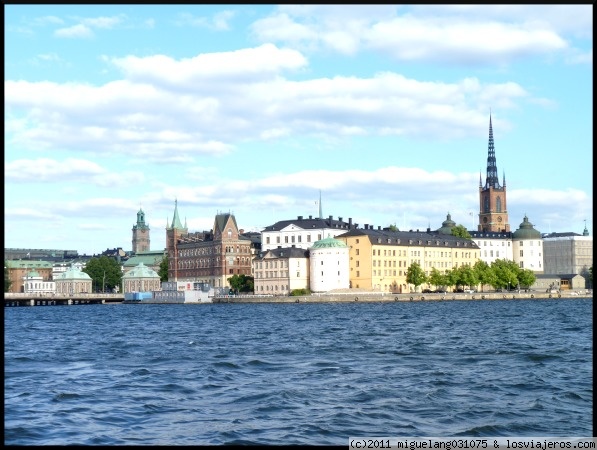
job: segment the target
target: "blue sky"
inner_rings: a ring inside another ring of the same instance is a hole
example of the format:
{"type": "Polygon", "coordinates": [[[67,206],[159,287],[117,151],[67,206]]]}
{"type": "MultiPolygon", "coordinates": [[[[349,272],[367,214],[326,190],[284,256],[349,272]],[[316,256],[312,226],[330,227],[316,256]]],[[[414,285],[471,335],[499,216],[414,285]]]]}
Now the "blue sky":
{"type": "Polygon", "coordinates": [[[592,132],[593,114],[592,5],[519,6],[263,5],[5,5],[5,246],[74,250],[91,255],[115,247],[131,250],[131,230],[141,207],[151,228],[151,250],[165,247],[165,226],[172,218],[175,198],[190,231],[211,230],[216,213],[233,212],[241,229],[256,232],[280,220],[317,214],[320,191],[323,215],[381,227],[396,224],[401,230],[439,228],[449,212],[455,222],[470,229],[477,225],[479,175],[486,176],[489,118],[491,110],[498,173],[505,176],[510,227],[516,231],[526,214],[537,230],[582,233],[585,225],[592,231],[592,132]]]}

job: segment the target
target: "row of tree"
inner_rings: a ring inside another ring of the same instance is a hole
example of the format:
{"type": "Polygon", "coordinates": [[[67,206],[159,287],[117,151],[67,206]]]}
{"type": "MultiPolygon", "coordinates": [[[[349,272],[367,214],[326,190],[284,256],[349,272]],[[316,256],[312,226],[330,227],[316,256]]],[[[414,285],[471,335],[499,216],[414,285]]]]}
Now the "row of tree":
{"type": "Polygon", "coordinates": [[[415,290],[420,286],[426,283],[437,288],[464,288],[468,286],[472,290],[479,286],[490,286],[494,289],[517,288],[528,288],[535,283],[536,277],[533,271],[521,268],[513,261],[502,259],[498,259],[489,264],[479,259],[473,266],[464,265],[447,270],[443,273],[433,267],[428,276],[417,262],[413,262],[407,270],[406,282],[415,286],[415,290]]]}

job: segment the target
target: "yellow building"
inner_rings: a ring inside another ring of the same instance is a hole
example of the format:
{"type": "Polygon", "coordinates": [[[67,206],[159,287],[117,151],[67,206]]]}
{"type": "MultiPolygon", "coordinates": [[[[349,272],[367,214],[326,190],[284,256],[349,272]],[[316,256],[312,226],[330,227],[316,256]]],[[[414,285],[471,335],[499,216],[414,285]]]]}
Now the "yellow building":
{"type": "Polygon", "coordinates": [[[351,288],[357,288],[396,293],[407,293],[413,291],[415,286],[407,284],[406,277],[408,269],[412,262],[417,262],[428,276],[434,267],[442,273],[465,264],[473,266],[479,258],[479,249],[474,241],[450,235],[443,235],[429,230],[425,232],[413,231],[405,232],[369,227],[362,229],[355,229],[334,238],[343,241],[349,246],[349,274],[351,288]]]}

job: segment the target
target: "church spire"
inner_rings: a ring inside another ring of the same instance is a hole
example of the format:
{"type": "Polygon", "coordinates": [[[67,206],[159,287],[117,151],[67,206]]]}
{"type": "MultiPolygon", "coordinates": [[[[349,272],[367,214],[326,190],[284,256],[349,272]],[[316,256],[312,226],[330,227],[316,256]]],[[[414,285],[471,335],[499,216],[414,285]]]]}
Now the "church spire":
{"type": "Polygon", "coordinates": [[[495,153],[491,114],[490,113],[489,132],[488,152],[487,165],[487,173],[485,187],[486,189],[492,187],[497,189],[501,188],[498,177],[495,153]]]}
{"type": "Polygon", "coordinates": [[[171,228],[178,229],[183,229],[183,227],[180,221],[177,208],[177,199],[175,199],[175,206],[174,215],[172,223],[171,228]]]}

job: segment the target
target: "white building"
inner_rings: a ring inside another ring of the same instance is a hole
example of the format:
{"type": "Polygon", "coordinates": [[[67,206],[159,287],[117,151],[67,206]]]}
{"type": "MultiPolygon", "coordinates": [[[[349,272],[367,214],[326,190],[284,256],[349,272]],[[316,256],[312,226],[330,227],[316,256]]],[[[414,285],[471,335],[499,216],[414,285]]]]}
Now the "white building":
{"type": "Polygon", "coordinates": [[[336,236],[358,226],[352,224],[352,220],[350,217],[348,222],[344,222],[340,216],[336,221],[331,215],[328,219],[298,216],[297,219],[280,221],[261,230],[261,251],[279,248],[294,247],[304,249],[309,249],[315,242],[324,238],[324,236],[336,236]]]}
{"type": "Polygon", "coordinates": [[[512,233],[512,237],[513,259],[521,269],[528,269],[534,272],[543,273],[544,269],[543,264],[543,239],[540,232],[533,228],[533,224],[528,221],[528,217],[525,215],[523,221],[517,230],[512,233]]]}
{"type": "Polygon", "coordinates": [[[54,281],[44,281],[42,276],[37,272],[33,270],[27,273],[23,278],[24,293],[36,294],[40,294],[55,293],[56,289],[56,285],[54,281]]]}
{"type": "Polygon", "coordinates": [[[325,292],[337,289],[348,289],[350,286],[349,271],[349,246],[344,242],[330,237],[314,242],[314,244],[310,249],[310,290],[313,292],[325,292]]]}

